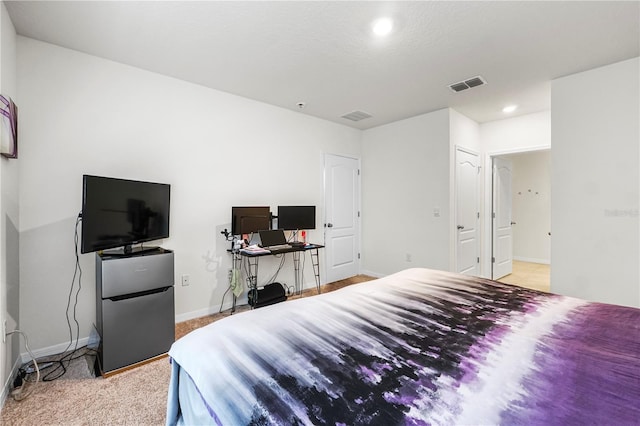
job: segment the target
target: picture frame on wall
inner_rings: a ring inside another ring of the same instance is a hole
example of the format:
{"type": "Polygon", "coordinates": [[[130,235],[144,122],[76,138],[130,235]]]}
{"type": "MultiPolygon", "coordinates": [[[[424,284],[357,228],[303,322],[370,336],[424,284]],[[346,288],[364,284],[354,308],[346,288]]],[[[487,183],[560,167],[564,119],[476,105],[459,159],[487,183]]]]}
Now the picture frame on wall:
{"type": "Polygon", "coordinates": [[[17,107],[10,97],[2,95],[0,95],[0,155],[7,158],[18,158],[17,131],[17,107]]]}

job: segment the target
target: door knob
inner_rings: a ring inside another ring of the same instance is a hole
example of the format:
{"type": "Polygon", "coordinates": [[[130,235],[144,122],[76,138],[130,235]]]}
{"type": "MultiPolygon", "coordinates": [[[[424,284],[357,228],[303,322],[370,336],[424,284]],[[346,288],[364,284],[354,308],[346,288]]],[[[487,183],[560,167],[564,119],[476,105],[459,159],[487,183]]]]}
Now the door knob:
{"type": "Polygon", "coordinates": [[[457,225],[457,229],[460,230],[464,229],[464,226],[460,225],[457,225]]]}
{"type": "Polygon", "coordinates": [[[332,223],[328,223],[324,225],[327,226],[325,227],[332,228],[333,226],[333,224],[332,223]]]}
{"type": "Polygon", "coordinates": [[[513,221],[510,222],[511,225],[515,225],[517,223],[513,221]]]}

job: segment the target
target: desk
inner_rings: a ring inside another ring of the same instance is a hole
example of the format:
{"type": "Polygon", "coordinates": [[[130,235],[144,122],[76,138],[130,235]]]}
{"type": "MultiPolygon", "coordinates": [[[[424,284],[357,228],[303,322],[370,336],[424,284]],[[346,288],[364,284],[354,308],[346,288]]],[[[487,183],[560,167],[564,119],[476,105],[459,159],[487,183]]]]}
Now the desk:
{"type": "MultiPolygon", "coordinates": [[[[310,252],[317,291],[320,293],[319,248],[324,248],[324,245],[312,244],[279,250],[266,253],[248,253],[238,250],[233,250],[233,265],[234,269],[240,269],[243,260],[246,262],[247,268],[248,291],[257,292],[257,280],[259,259],[265,256],[284,255],[288,253],[292,253],[294,265],[295,294],[300,294],[302,290],[302,272],[300,269],[300,259],[301,253],[310,252]]],[[[234,294],[232,312],[235,312],[236,301],[236,297],[234,294]]]]}

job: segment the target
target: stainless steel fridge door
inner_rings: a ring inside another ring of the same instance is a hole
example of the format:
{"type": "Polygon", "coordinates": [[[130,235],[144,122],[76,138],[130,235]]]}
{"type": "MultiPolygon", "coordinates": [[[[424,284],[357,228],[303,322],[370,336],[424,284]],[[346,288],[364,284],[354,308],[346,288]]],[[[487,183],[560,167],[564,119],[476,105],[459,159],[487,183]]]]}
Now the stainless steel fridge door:
{"type": "Polygon", "coordinates": [[[97,290],[101,291],[100,298],[105,299],[174,285],[174,261],[173,252],[165,251],[159,254],[141,255],[103,260],[99,258],[96,264],[97,272],[97,290]]]}
{"type": "Polygon", "coordinates": [[[103,372],[108,372],[166,353],[175,339],[174,288],[168,287],[152,293],[126,298],[102,299],[102,337],[100,357],[103,372]]]}

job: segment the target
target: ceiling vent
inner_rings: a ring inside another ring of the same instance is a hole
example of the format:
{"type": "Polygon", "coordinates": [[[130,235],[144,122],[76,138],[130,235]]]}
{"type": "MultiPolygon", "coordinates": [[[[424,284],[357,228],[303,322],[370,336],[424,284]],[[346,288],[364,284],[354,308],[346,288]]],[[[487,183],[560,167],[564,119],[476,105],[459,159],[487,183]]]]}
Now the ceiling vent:
{"type": "Polygon", "coordinates": [[[448,85],[450,89],[455,92],[460,92],[468,89],[486,84],[486,81],[480,76],[476,76],[463,81],[448,85]]]}
{"type": "Polygon", "coordinates": [[[353,111],[353,112],[346,114],[341,117],[355,122],[360,121],[364,119],[372,117],[372,115],[362,111],[353,111]]]}

